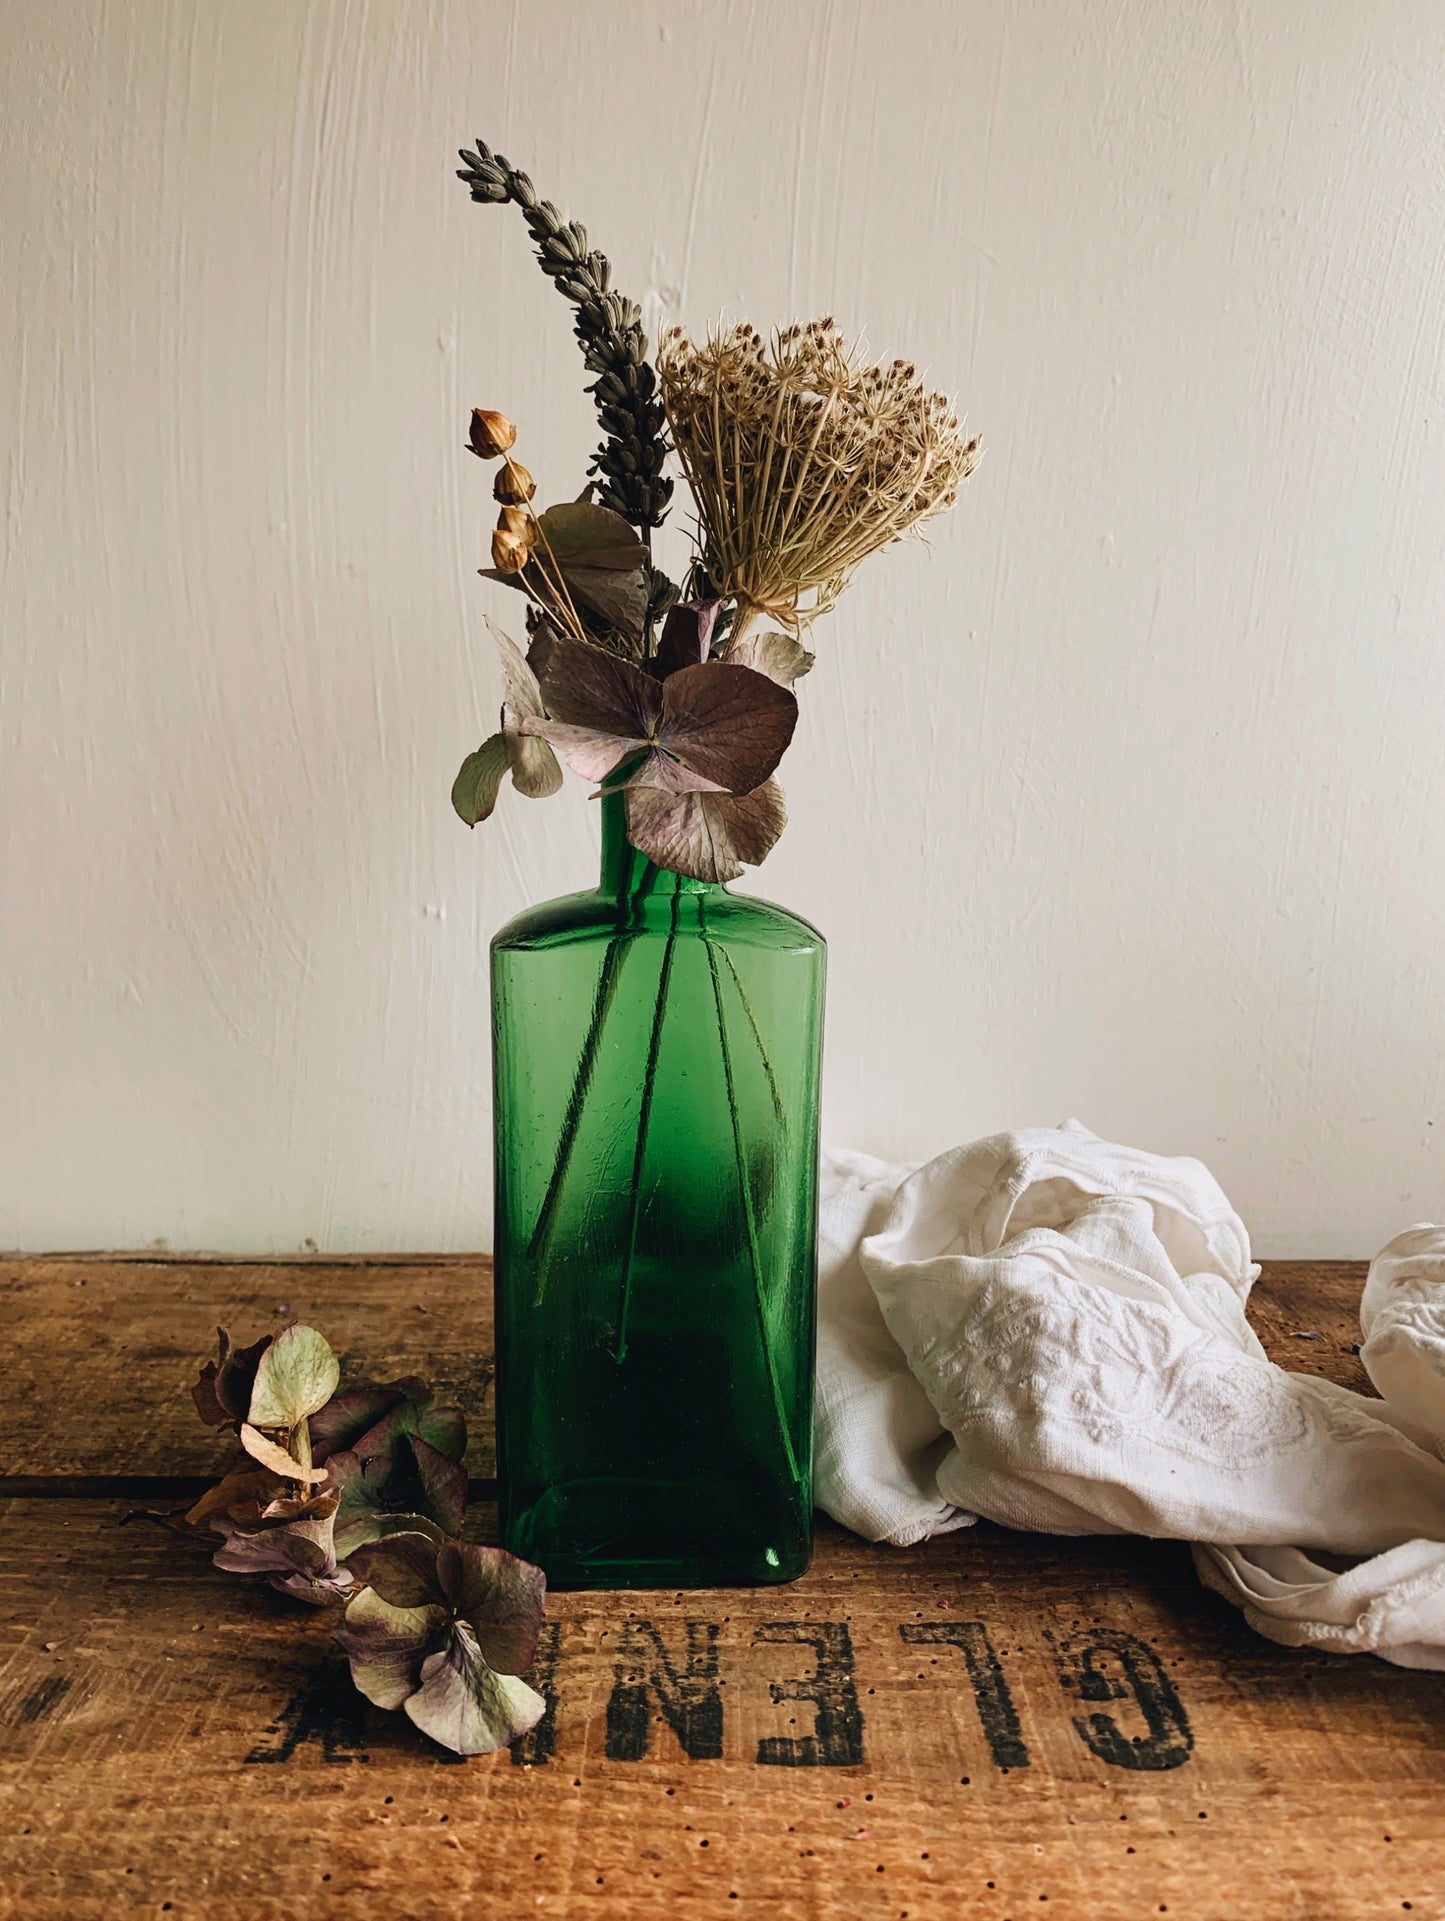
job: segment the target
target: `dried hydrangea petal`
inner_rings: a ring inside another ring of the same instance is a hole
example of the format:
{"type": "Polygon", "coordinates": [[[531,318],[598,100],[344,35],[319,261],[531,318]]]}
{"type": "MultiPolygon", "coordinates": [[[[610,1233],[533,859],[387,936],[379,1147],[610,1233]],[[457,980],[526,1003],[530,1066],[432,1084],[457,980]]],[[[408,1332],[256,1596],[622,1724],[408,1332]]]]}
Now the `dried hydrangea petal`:
{"type": "Polygon", "coordinates": [[[485,1754],[502,1748],[534,1727],[545,1710],[544,1698],[519,1679],[495,1673],[485,1661],[466,1622],[455,1623],[445,1647],[422,1660],[420,1686],[403,1704],[408,1717],[424,1732],[456,1753],[485,1754]]]}
{"type": "Polygon", "coordinates": [[[460,1409],[451,1403],[436,1403],[433,1390],[414,1380],[405,1380],[396,1384],[402,1391],[402,1397],[371,1429],[352,1444],[365,1459],[373,1454],[396,1455],[401,1443],[417,1436],[452,1459],[460,1459],[466,1448],[467,1431],[465,1418],[460,1409]]]}
{"type": "Polygon", "coordinates": [[[334,1550],[339,1561],[348,1563],[357,1550],[404,1532],[420,1532],[439,1542],[444,1538],[440,1529],[426,1517],[417,1514],[382,1512],[369,1512],[349,1521],[338,1511],[334,1539],[334,1550]]]}
{"type": "Polygon", "coordinates": [[[667,613],[654,657],[648,665],[656,678],[662,679],[687,666],[700,664],[707,659],[721,606],[720,600],[677,602],[667,613]]]}
{"type": "Polygon", "coordinates": [[[467,1504],[469,1481],[465,1466],[461,1461],[450,1458],[418,1435],[411,1440],[411,1449],[422,1491],[424,1511],[433,1517],[448,1534],[459,1533],[463,1525],[467,1504]]]}
{"type": "Polygon", "coordinates": [[[725,658],[728,663],[748,667],[787,687],[808,673],[815,663],[815,658],[796,638],[778,631],[754,631],[746,633],[728,648],[725,658]]]}
{"type": "Polygon", "coordinates": [[[329,1345],[315,1329],[297,1324],[288,1327],[272,1340],[261,1356],[252,1389],[248,1419],[253,1428],[291,1428],[326,1405],[339,1386],[339,1366],[329,1345]]]}
{"type": "Polygon", "coordinates": [[[321,1483],[327,1479],[327,1468],[304,1466],[279,1445],[248,1423],[243,1423],[240,1429],[241,1444],[251,1456],[274,1474],[309,1483],[321,1483]]]}
{"type": "Polygon", "coordinates": [[[452,806],[461,820],[471,828],[489,819],[494,810],[503,778],[512,763],[507,738],[503,732],[493,735],[464,759],[451,791],[452,806]]]}
{"type": "Polygon", "coordinates": [[[662,712],[662,694],[657,682],[632,663],[563,632],[550,638],[539,684],[548,715],[553,721],[641,745],[653,737],[662,712]]]}
{"type": "Polygon", "coordinates": [[[520,723],[524,733],[538,736],[551,745],[578,774],[592,782],[603,782],[630,756],[646,744],[635,738],[614,735],[588,727],[553,720],[526,718],[520,723]]]}
{"type": "MultiPolygon", "coordinates": [[[[353,1448],[412,1393],[426,1393],[424,1386],[417,1378],[408,1378],[388,1383],[360,1383],[334,1395],[323,1408],[310,1418],[309,1429],[314,1460],[323,1461],[334,1451],[353,1448]]],[[[367,1454],[383,1451],[376,1448],[367,1448],[367,1454]]]]}
{"type": "Polygon", "coordinates": [[[347,1654],[353,1683],[368,1700],[385,1709],[401,1708],[420,1683],[422,1663],[447,1629],[446,1611],[438,1607],[403,1609],[390,1606],[368,1587],[349,1601],[343,1620],[333,1631],[333,1637],[347,1654]]]}
{"type": "Polygon", "coordinates": [[[711,661],[671,674],[662,686],[663,709],[658,744],[702,781],[733,794],[749,794],[773,773],[791,740],[799,714],[795,697],[771,679],[746,667],[711,661]]]}
{"type": "Polygon", "coordinates": [[[521,1674],[531,1667],[545,1610],[546,1578],[541,1569],[501,1549],[453,1540],[440,1547],[436,1564],[438,1580],[455,1613],[470,1623],[485,1661],[500,1673],[521,1674]]]}
{"type": "Polygon", "coordinates": [[[218,1359],[205,1364],[192,1390],[193,1400],[202,1419],[210,1426],[237,1424],[247,1417],[253,1384],[261,1356],[270,1344],[273,1336],[264,1335],[246,1349],[233,1350],[227,1328],[218,1328],[218,1359]]]}
{"type": "Polygon", "coordinates": [[[532,799],[548,798],[559,790],[563,781],[563,775],[555,753],[549,743],[522,732],[519,725],[516,730],[508,730],[505,736],[509,755],[514,787],[525,797],[532,799]]]}
{"type": "Polygon", "coordinates": [[[348,1528],[371,1516],[391,1514],[399,1510],[387,1506],[387,1493],[392,1474],[392,1463],[389,1456],[370,1456],[365,1461],[353,1449],[343,1449],[327,1454],[326,1463],[330,1484],[339,1494],[338,1529],[348,1528]]]}
{"type": "Polygon", "coordinates": [[[314,1605],[328,1605],[353,1586],[353,1574],[340,1566],[334,1553],[333,1532],[336,1505],[334,1498],[301,1519],[257,1530],[235,1529],[212,1557],[215,1565],[231,1572],[269,1575],[271,1586],[314,1605]]]}
{"type": "Polygon", "coordinates": [[[726,882],[737,878],[745,865],[758,865],[777,841],[786,823],[786,808],[778,782],[769,779],[749,795],[703,794],[669,795],[655,788],[632,787],[627,790],[628,837],[634,846],[663,868],[705,882],[726,882]]]}
{"type": "Polygon", "coordinates": [[[579,773],[595,781],[607,781],[633,753],[646,755],[623,784],[657,788],[671,795],[705,791],[749,793],[771,775],[791,739],[797,720],[797,702],[786,688],[747,667],[707,661],[679,668],[661,682],[631,664],[570,636],[559,636],[549,644],[541,685],[551,719],[523,718],[521,728],[549,740],[579,773]]]}
{"type": "Polygon", "coordinates": [[[443,1544],[427,1532],[403,1530],[371,1545],[357,1547],[347,1558],[354,1576],[372,1588],[390,1606],[404,1608],[447,1605],[448,1599],[438,1576],[437,1560],[443,1544]]]}

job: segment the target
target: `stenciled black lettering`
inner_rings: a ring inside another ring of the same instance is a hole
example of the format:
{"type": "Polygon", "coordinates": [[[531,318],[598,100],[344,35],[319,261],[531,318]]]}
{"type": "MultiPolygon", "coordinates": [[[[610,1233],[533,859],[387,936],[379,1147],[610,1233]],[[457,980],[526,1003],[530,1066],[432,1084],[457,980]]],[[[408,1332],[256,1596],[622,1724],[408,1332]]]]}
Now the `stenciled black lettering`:
{"type": "Polygon", "coordinates": [[[899,1633],[905,1642],[915,1645],[948,1645],[958,1647],[963,1653],[979,1719],[994,1764],[1003,1770],[1029,1767],[1030,1757],[1022,1732],[1018,1715],[1002,1666],[983,1623],[978,1621],[900,1623],[899,1633]]]}
{"type": "Polygon", "coordinates": [[[348,1665],[343,1661],[327,1661],[315,1669],[265,1731],[280,1738],[274,1747],[254,1747],[245,1757],[246,1764],[276,1764],[290,1761],[300,1746],[318,1744],[327,1763],[350,1764],[353,1760],[370,1761],[366,1748],[365,1701],[353,1686],[348,1665]]]}
{"type": "Polygon", "coordinates": [[[648,1751],[654,1699],[689,1759],[702,1760],[722,1758],[723,1705],[717,1679],[718,1623],[698,1620],[685,1621],[685,1655],[676,1662],[657,1626],[647,1621],[627,1622],[619,1633],[615,1683],[607,1707],[606,1755],[614,1761],[640,1761],[648,1751]]]}
{"type": "Polygon", "coordinates": [[[1142,1638],[1123,1630],[1095,1627],[1071,1639],[1056,1641],[1050,1633],[1063,1687],[1084,1702],[1133,1700],[1146,1723],[1147,1734],[1126,1735],[1112,1715],[1098,1712],[1073,1717],[1075,1728],[1090,1750],[1110,1765],[1137,1771],[1165,1771],[1187,1763],[1195,1742],[1183,1703],[1157,1652],[1142,1638]]]}
{"type": "Polygon", "coordinates": [[[769,1684],[773,1703],[810,1702],[815,1709],[813,1733],[799,1737],[769,1736],[759,1741],[758,1764],[794,1767],[855,1766],[863,1762],[863,1718],[857,1698],[851,1637],[845,1623],[780,1620],[757,1625],[754,1643],[808,1646],[814,1652],[814,1672],[807,1677],[769,1684]]]}
{"type": "Polygon", "coordinates": [[[560,1639],[560,1623],[553,1621],[544,1623],[540,1632],[533,1664],[526,1678],[529,1684],[542,1695],[546,1704],[543,1715],[532,1729],[512,1744],[510,1750],[511,1764],[522,1766],[545,1766],[555,1752],[557,1697],[555,1681],[560,1639]]]}

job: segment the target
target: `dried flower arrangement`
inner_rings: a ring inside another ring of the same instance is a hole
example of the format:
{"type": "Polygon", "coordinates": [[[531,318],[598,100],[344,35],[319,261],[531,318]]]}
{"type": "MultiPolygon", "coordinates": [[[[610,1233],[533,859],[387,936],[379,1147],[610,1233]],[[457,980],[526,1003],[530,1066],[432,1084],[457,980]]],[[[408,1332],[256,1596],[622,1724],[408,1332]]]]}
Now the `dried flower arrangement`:
{"type": "Polygon", "coordinates": [[[263,1576],[279,1591],[316,1606],[342,1605],[344,1617],[334,1631],[359,1691],[382,1709],[403,1709],[418,1729],[463,1755],[493,1752],[534,1727],[546,1704],[519,1676],[531,1666],[546,1601],[543,1572],[503,1551],[460,1539],[467,1505],[466,1418],[415,1378],[340,1388],[340,1365],[320,1332],[295,1324],[238,1351],[220,1329],[218,1357],[203,1367],[191,1395],[207,1426],[234,1429],[248,1457],[196,1503],[185,1518],[224,1537],[213,1562],[229,1572],[263,1576]]]}
{"type": "Polygon", "coordinates": [[[562,785],[557,754],[601,792],[624,791],[629,841],[658,866],[703,881],[728,881],[765,858],[785,826],[784,800],[774,774],[798,721],[794,685],[813,663],[801,636],[835,601],[860,562],[951,505],[979,456],[946,397],[928,390],[913,363],[867,364],[830,318],[786,328],[767,341],[746,323],[699,344],[674,329],[651,367],[638,306],[612,290],[609,262],[507,160],[479,141],[458,172],[476,201],[520,207],[544,270],[577,311],[575,325],[605,438],[590,462],[593,479],[580,499],[535,511],[533,477],[511,456],[517,430],[496,410],[474,410],[468,445],[484,461],[501,460],[493,489],[500,511],[487,576],[527,596],[527,653],[498,632],[505,687],[500,729],[462,763],[452,802],[468,826],[491,815],[505,774],[527,798],[547,797],[562,785]],[[695,547],[682,589],[653,566],[650,535],[665,519],[674,486],[664,467],[674,449],[698,509],[695,547]]]}
{"type": "MultiPolygon", "coordinates": [[[[768,855],[787,818],[775,771],[798,723],[795,684],[814,664],[803,638],[864,560],[950,506],[979,453],[944,396],[928,391],[913,364],[868,365],[830,318],[763,337],[746,324],[697,344],[675,328],[652,368],[637,306],[612,289],[609,262],[501,156],[480,141],[459,172],[477,201],[518,205],[545,271],[571,305],[603,433],[581,498],[535,509],[536,481],[513,453],[517,429],[497,410],[473,410],[468,446],[496,468],[490,578],[526,597],[527,649],[494,628],[505,686],[499,730],[463,762],[451,798],[469,826],[491,815],[506,775],[526,798],[548,797],[563,785],[559,757],[604,793],[622,792],[630,843],[654,865],[704,882],[727,881],[768,855]],[[675,484],[664,468],[674,451],[698,508],[694,550],[681,588],[654,566],[650,539],[668,513],[675,484]]],[[[202,1420],[235,1431],[247,1457],[191,1508],[185,1520],[222,1536],[214,1562],[310,1604],[344,1609],[335,1633],[360,1692],[460,1754],[490,1753],[533,1727],[545,1703],[520,1677],[532,1664],[546,1598],[543,1572],[506,1552],[461,1539],[467,1504],[465,1417],[415,1378],[341,1387],[338,1360],[317,1330],[297,1324],[236,1350],[225,1331],[191,1392],[202,1420]]],[[[613,935],[529,1256],[547,1244],[626,937],[613,935]]],[[[676,922],[661,963],[637,1140],[641,1166],[676,922]]],[[[717,956],[706,939],[741,1183],[746,1186],[717,956]]],[[[741,980],[722,949],[777,1106],[776,1081],[741,980]]],[[[614,1359],[626,1356],[628,1253],[614,1359]]],[[[764,1291],[754,1249],[754,1281],[761,1320],[764,1291]]]]}

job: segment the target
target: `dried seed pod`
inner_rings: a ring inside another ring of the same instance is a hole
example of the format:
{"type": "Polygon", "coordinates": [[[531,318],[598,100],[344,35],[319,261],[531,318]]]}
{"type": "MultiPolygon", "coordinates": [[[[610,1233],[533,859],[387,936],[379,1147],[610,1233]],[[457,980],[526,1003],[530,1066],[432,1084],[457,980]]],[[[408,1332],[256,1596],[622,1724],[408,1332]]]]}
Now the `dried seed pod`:
{"type": "Polygon", "coordinates": [[[506,529],[499,527],[492,535],[491,548],[493,565],[500,573],[517,573],[524,569],[530,557],[531,543],[506,529]]]}
{"type": "Polygon", "coordinates": [[[471,415],[470,444],[471,450],[480,457],[486,459],[496,458],[506,453],[516,440],[516,428],[506,416],[497,411],[474,408],[471,415]]]}
{"type": "Polygon", "coordinates": [[[535,482],[527,469],[509,458],[498,471],[494,485],[494,497],[500,502],[510,505],[520,505],[532,499],[536,491],[535,482]]]}
{"type": "Polygon", "coordinates": [[[523,506],[503,505],[500,511],[497,524],[498,528],[522,540],[530,549],[535,540],[533,517],[523,506]]]}

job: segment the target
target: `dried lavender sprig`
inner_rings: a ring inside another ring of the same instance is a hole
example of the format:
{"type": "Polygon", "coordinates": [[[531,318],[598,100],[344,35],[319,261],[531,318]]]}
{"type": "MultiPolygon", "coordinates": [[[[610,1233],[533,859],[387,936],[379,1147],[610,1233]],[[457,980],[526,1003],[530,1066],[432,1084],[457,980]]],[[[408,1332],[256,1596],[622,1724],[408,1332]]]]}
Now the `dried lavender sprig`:
{"type": "Polygon", "coordinates": [[[586,369],[598,376],[590,388],[606,437],[588,466],[599,478],[599,501],[634,525],[647,530],[662,524],[674,484],[662,471],[667,452],[664,415],[637,304],[610,289],[610,262],[590,246],[584,226],[564,219],[552,203],[538,199],[530,178],[478,139],[476,152],[463,149],[458,177],[468,184],[473,200],[485,203],[513,202],[523,212],[543,270],[578,311],[573,328],[582,347],[586,369]]]}

